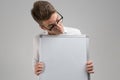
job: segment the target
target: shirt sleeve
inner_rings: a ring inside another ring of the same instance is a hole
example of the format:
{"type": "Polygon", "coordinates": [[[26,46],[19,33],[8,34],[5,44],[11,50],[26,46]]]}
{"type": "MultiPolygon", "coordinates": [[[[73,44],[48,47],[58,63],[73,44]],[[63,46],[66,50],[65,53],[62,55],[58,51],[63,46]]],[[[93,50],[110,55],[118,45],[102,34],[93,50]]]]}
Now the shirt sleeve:
{"type": "Polygon", "coordinates": [[[74,35],[81,35],[81,31],[79,29],[75,28],[73,28],[74,35]]]}
{"type": "Polygon", "coordinates": [[[81,31],[79,29],[70,27],[64,27],[64,32],[69,35],[81,35],[81,31]]]}
{"type": "Polygon", "coordinates": [[[38,63],[39,61],[39,35],[38,35],[34,37],[33,40],[33,67],[37,61],[38,63]]]}

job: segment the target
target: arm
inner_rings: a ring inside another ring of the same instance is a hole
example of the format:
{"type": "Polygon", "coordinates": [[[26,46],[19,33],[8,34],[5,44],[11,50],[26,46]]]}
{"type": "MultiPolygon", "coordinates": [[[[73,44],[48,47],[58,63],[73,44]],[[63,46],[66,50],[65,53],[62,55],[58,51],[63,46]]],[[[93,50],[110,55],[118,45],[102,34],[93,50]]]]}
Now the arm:
{"type": "Polygon", "coordinates": [[[40,73],[42,73],[44,66],[45,65],[41,62],[39,62],[39,46],[38,48],[39,44],[38,46],[39,42],[39,36],[36,36],[33,40],[33,68],[34,66],[33,70],[34,68],[34,72],[36,75],[40,75],[40,73]]]}

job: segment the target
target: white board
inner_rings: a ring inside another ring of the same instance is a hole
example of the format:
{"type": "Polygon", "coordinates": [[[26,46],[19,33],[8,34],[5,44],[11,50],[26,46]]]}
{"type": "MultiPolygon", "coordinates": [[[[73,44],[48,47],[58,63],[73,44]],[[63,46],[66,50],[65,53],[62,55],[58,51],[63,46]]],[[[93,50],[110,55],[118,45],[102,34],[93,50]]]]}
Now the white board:
{"type": "Polygon", "coordinates": [[[39,49],[40,57],[40,61],[44,62],[45,66],[45,68],[42,74],[41,73],[39,77],[40,79],[38,80],[89,80],[88,75],[86,71],[87,54],[87,52],[88,38],[84,35],[63,35],[55,36],[45,35],[41,35],[40,38],[39,49]]]}

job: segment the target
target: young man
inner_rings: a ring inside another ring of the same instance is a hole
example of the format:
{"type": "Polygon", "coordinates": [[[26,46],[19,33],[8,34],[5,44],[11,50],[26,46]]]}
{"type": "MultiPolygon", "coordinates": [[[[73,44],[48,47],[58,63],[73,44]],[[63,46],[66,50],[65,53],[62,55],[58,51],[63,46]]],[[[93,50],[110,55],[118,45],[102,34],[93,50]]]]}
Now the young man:
{"type": "MultiPolygon", "coordinates": [[[[79,35],[81,34],[80,30],[73,28],[64,27],[62,23],[63,17],[53,6],[52,4],[51,4],[47,1],[36,1],[34,4],[32,9],[31,12],[33,19],[38,23],[40,27],[43,31],[44,32],[40,34],[56,35],[79,35]]],[[[35,37],[34,40],[33,44],[34,52],[34,71],[36,75],[38,75],[43,71],[44,65],[42,62],[39,62],[39,58],[38,47],[39,42],[38,38],[39,40],[39,35],[35,37]]],[[[91,62],[90,60],[86,62],[86,71],[89,73],[94,73],[93,69],[93,65],[92,60],[91,62]]]]}

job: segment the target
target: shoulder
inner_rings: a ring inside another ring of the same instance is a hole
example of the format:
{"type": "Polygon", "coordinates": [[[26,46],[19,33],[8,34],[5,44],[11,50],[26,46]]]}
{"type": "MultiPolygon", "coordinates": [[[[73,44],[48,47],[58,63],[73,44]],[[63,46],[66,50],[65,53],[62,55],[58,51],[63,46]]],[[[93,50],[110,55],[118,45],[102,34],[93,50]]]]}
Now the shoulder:
{"type": "Polygon", "coordinates": [[[69,35],[81,35],[81,33],[79,29],[70,27],[64,27],[64,32],[69,35]]]}
{"type": "Polygon", "coordinates": [[[40,37],[40,35],[47,35],[49,33],[45,30],[40,29],[40,30],[39,34],[34,35],[33,39],[34,41],[38,41],[40,37]]]}

